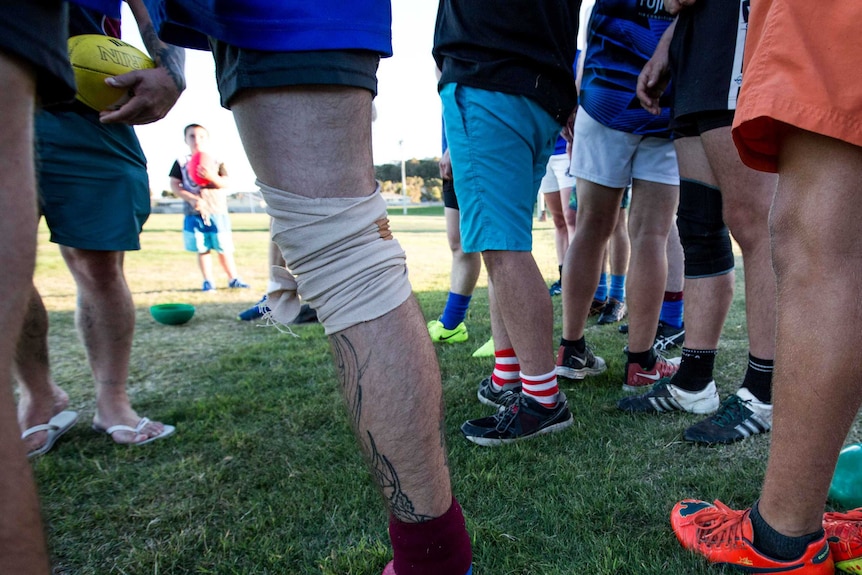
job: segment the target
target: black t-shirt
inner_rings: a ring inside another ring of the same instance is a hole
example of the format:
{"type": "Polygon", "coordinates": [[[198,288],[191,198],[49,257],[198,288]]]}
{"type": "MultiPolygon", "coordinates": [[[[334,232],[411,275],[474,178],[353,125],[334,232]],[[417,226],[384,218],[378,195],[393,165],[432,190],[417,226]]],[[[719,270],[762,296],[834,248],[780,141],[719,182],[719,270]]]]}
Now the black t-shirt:
{"type": "Polygon", "coordinates": [[[442,73],[439,86],[454,82],[486,90],[526,96],[536,101],[562,125],[576,105],[577,98],[573,68],[575,58],[581,0],[514,0],[491,4],[477,0],[440,0],[435,31],[433,55],[442,73]]]}

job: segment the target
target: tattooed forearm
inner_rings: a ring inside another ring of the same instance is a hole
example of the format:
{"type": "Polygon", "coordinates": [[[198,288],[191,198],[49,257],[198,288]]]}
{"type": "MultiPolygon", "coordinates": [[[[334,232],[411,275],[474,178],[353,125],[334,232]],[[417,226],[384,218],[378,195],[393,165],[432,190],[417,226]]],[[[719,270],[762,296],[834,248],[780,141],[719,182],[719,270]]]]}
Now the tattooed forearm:
{"type": "Polygon", "coordinates": [[[367,432],[369,447],[369,457],[371,470],[375,481],[380,487],[382,493],[392,514],[400,521],[414,523],[425,522],[434,518],[430,516],[416,513],[414,505],[403,491],[398,476],[392,463],[383,455],[379,453],[371,433],[367,432]]]}
{"type": "Polygon", "coordinates": [[[178,91],[182,92],[186,86],[184,75],[185,51],[181,48],[163,43],[158,37],[152,23],[144,23],[140,28],[142,39],[148,51],[159,67],[164,68],[171,78],[176,86],[178,91]]]}

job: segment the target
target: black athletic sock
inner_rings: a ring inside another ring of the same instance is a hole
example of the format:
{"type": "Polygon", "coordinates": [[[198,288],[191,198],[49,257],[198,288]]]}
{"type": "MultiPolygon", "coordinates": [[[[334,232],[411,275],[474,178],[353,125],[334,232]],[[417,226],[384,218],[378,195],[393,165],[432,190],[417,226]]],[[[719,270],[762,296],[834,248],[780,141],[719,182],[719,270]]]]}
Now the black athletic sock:
{"type": "Polygon", "coordinates": [[[558,266],[559,272],[560,283],[562,286],[562,274],[563,266],[561,265],[558,266]]]}
{"type": "Polygon", "coordinates": [[[560,346],[574,348],[578,354],[583,354],[586,348],[585,337],[583,336],[577,340],[568,340],[561,337],[560,342],[560,346]]]}
{"type": "Polygon", "coordinates": [[[671,378],[671,384],[679,388],[692,392],[701,391],[706,388],[713,378],[714,366],[717,350],[695,350],[683,346],[682,353],[682,359],[679,371],[671,378]]]}
{"type": "Polygon", "coordinates": [[[652,369],[655,365],[657,359],[657,355],[654,349],[651,347],[643,352],[632,352],[630,350],[627,354],[629,363],[638,363],[643,369],[652,369]]]}
{"type": "Polygon", "coordinates": [[[758,550],[772,558],[787,561],[801,557],[806,551],[809,544],[823,536],[824,531],[821,529],[816,532],[798,537],[789,537],[778,532],[769,525],[762,517],[759,512],[759,501],[753,505],[750,515],[754,534],[753,543],[758,550]]]}
{"type": "Polygon", "coordinates": [[[772,377],[774,366],[774,360],[762,359],[749,354],[749,362],[742,386],[748,389],[760,402],[772,404],[772,377]]]}

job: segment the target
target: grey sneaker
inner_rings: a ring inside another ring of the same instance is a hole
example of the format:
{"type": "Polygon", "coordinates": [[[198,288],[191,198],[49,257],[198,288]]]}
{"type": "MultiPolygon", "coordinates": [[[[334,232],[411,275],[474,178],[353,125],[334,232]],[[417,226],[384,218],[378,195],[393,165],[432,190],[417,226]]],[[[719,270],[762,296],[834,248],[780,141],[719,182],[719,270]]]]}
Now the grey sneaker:
{"type": "Polygon", "coordinates": [[[483,404],[498,408],[508,405],[514,401],[521,392],[521,384],[510,390],[503,390],[499,392],[495,391],[492,385],[492,379],[490,376],[485,378],[480,382],[477,393],[478,400],[483,404]]]}
{"type": "Polygon", "coordinates": [[[686,441],[704,444],[725,444],[741,440],[757,434],[765,433],[771,430],[773,406],[758,400],[748,389],[743,387],[724,401],[717,413],[685,430],[683,436],[686,441]]]}
{"type": "Polygon", "coordinates": [[[594,355],[589,346],[586,346],[584,354],[578,354],[573,347],[560,346],[558,353],[555,371],[557,376],[575,380],[581,380],[590,375],[597,375],[603,373],[607,368],[605,361],[600,357],[594,355]]]}

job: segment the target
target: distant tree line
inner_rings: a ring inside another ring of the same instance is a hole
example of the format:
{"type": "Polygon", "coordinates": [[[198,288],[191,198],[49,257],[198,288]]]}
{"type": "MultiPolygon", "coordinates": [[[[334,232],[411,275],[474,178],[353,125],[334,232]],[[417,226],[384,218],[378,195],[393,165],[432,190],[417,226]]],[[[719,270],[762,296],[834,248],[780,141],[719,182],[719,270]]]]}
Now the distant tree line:
{"type": "MultiPolygon", "coordinates": [[[[414,159],[405,162],[405,168],[407,185],[406,194],[413,202],[419,202],[442,201],[442,181],[439,174],[438,158],[414,159]]],[[[402,183],[401,178],[401,163],[389,163],[375,166],[375,178],[381,182],[382,191],[401,194],[402,183]]]]}

